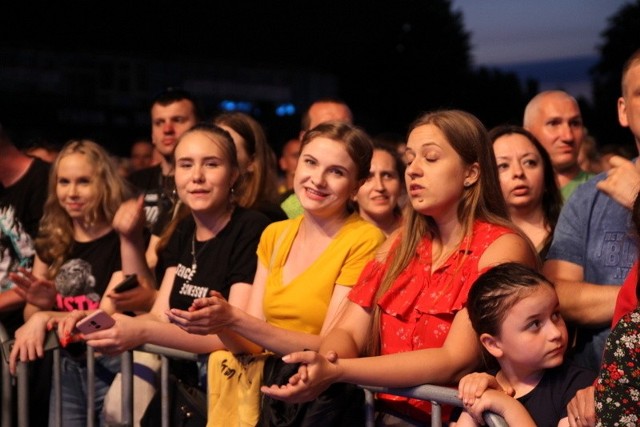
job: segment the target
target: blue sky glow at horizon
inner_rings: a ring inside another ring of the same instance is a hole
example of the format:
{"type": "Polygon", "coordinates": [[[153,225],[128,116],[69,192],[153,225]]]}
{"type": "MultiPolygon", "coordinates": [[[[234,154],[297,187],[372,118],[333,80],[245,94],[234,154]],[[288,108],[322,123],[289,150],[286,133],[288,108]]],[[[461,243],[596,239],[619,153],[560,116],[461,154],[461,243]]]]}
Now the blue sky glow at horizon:
{"type": "Polygon", "coordinates": [[[471,35],[472,53],[475,65],[497,66],[504,64],[544,61],[597,55],[597,45],[602,43],[601,33],[608,26],[608,19],[631,0],[538,0],[534,1],[512,0],[452,0],[452,9],[462,11],[465,28],[471,35]]]}

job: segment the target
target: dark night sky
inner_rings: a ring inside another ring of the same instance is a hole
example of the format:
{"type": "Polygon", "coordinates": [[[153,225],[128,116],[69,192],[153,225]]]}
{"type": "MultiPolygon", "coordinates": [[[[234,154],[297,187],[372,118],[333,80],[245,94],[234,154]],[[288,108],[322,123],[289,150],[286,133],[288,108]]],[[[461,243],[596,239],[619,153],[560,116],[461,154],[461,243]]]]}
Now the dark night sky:
{"type": "Polygon", "coordinates": [[[432,22],[446,22],[447,8],[444,2],[404,0],[374,4],[363,1],[287,1],[147,2],[49,2],[41,4],[11,4],[12,10],[3,14],[0,30],[0,44],[17,48],[121,54],[181,62],[228,60],[242,65],[286,67],[336,75],[341,83],[339,93],[368,125],[388,122],[390,128],[403,132],[407,124],[421,111],[429,106],[420,105],[426,100],[445,98],[441,83],[470,68],[469,53],[464,51],[462,39],[444,36],[456,30],[449,28],[444,31],[432,22]],[[427,82],[433,86],[428,97],[415,95],[426,90],[427,82]],[[413,105],[404,106],[406,96],[413,105]],[[425,45],[424,40],[433,41],[431,45],[425,45]],[[448,64],[443,58],[453,58],[448,64]],[[418,87],[412,84],[418,78],[418,87]],[[383,113],[384,119],[375,118],[383,113]],[[372,98],[382,102],[373,103],[372,98]]]}
{"type": "MultiPolygon", "coordinates": [[[[128,55],[181,62],[228,60],[242,65],[299,68],[338,75],[341,82],[340,95],[353,106],[357,118],[363,118],[367,126],[381,124],[379,131],[390,130],[402,132],[408,123],[420,112],[430,108],[456,106],[481,115],[493,106],[482,90],[469,94],[457,83],[468,79],[463,70],[473,67],[473,57],[482,61],[473,50],[452,58],[448,53],[458,51],[464,41],[442,35],[456,33],[450,28],[441,28],[440,24],[447,21],[442,15],[441,0],[395,0],[387,2],[374,2],[358,0],[264,1],[202,1],[172,2],[164,1],[94,2],[86,1],[14,2],[4,6],[0,21],[0,46],[72,52],[77,51],[128,55]],[[472,99],[474,105],[448,104],[448,100],[472,99]]],[[[505,20],[494,26],[513,41],[517,39],[513,32],[529,21],[544,19],[545,25],[560,21],[542,13],[527,12],[527,19],[505,20]]],[[[459,7],[463,0],[453,0],[452,10],[480,13],[484,16],[463,16],[463,23],[474,23],[494,15],[489,7],[459,7]]],[[[464,30],[471,33],[466,45],[485,53],[488,47],[481,45],[491,38],[485,31],[476,40],[466,24],[464,30]]],[[[498,96],[492,103],[514,102],[504,108],[516,117],[521,115],[520,101],[498,96]]],[[[492,50],[508,48],[501,40],[492,50]]],[[[508,9],[515,13],[519,9],[511,3],[508,9]]],[[[521,61],[525,48],[517,52],[521,61]]],[[[499,62],[509,63],[503,56],[499,62]]]]}

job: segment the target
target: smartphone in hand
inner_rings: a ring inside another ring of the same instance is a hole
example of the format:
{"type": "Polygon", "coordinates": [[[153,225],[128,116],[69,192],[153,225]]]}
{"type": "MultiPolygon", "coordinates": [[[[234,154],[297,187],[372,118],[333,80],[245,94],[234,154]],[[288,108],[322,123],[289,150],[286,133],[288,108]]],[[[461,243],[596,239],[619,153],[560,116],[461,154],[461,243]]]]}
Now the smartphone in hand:
{"type": "Polygon", "coordinates": [[[133,289],[139,285],[136,274],[132,274],[127,276],[126,277],[126,278],[116,286],[113,290],[114,293],[121,293],[125,291],[133,289]]]}
{"type": "Polygon", "coordinates": [[[97,310],[86,317],[76,324],[76,328],[83,334],[87,334],[101,330],[107,329],[111,327],[115,324],[115,320],[108,314],[101,310],[97,310]]]}

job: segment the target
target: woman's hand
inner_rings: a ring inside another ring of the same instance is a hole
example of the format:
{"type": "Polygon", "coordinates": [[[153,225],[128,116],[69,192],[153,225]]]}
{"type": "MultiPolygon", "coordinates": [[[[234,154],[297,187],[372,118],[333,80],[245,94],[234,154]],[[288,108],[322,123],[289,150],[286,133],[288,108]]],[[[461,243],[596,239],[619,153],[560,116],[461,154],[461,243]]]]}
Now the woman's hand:
{"type": "Polygon", "coordinates": [[[142,236],[142,232],[145,222],[145,217],[143,208],[144,200],[142,195],[135,199],[130,199],[121,204],[114,216],[112,223],[113,229],[120,235],[129,239],[133,239],[142,236]]]}
{"type": "Polygon", "coordinates": [[[567,406],[567,412],[568,422],[571,427],[591,427],[595,426],[596,419],[595,414],[595,386],[590,386],[577,391],[576,395],[572,399],[567,406]]]}
{"type": "Polygon", "coordinates": [[[69,312],[67,316],[57,322],[58,335],[61,346],[66,347],[69,343],[81,340],[81,336],[75,328],[75,325],[89,314],[89,312],[82,310],[75,310],[70,312],[69,312]]]}
{"type": "Polygon", "coordinates": [[[54,326],[50,322],[50,317],[44,312],[37,312],[23,325],[15,332],[15,341],[9,357],[9,364],[10,372],[15,375],[18,360],[24,362],[33,361],[44,356],[44,351],[43,347],[46,331],[54,326]]]}
{"type": "Polygon", "coordinates": [[[95,348],[96,351],[109,355],[117,355],[121,353],[135,348],[145,343],[146,339],[141,332],[142,319],[138,319],[118,313],[111,314],[115,321],[115,325],[110,328],[88,334],[84,334],[83,337],[88,345],[95,348]]]}
{"type": "Polygon", "coordinates": [[[283,361],[287,363],[302,363],[298,373],[291,377],[288,383],[281,386],[277,385],[265,386],[261,386],[261,391],[268,396],[291,403],[298,403],[310,401],[315,399],[333,383],[340,377],[340,369],[337,362],[337,357],[333,351],[325,357],[316,352],[310,351],[299,352],[292,353],[283,357],[283,361]]]}
{"type": "Polygon", "coordinates": [[[36,276],[24,268],[19,268],[17,273],[13,272],[8,275],[14,284],[17,284],[14,291],[28,303],[38,307],[42,310],[49,310],[54,306],[57,293],[54,281],[43,279],[36,276]]]}
{"type": "Polygon", "coordinates": [[[209,297],[195,299],[187,311],[176,309],[167,310],[166,314],[170,321],[189,333],[203,335],[214,334],[218,333],[230,324],[233,318],[233,306],[226,301],[219,292],[212,291],[209,297]]]}
{"type": "Polygon", "coordinates": [[[132,289],[118,293],[111,291],[107,294],[105,296],[111,299],[114,305],[115,310],[121,312],[129,311],[140,312],[149,312],[157,296],[157,291],[150,283],[145,283],[148,279],[141,276],[137,279],[141,281],[140,285],[132,289]]]}

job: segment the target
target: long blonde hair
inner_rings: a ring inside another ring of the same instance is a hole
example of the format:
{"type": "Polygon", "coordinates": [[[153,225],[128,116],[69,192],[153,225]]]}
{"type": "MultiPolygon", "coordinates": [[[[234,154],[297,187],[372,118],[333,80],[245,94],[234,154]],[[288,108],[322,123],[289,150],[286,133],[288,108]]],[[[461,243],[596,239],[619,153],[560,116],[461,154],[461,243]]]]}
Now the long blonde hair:
{"type": "MultiPolygon", "coordinates": [[[[501,191],[494,154],[486,129],[476,117],[466,112],[458,110],[444,110],[424,114],[411,124],[408,134],[420,126],[432,125],[438,128],[466,165],[478,164],[480,173],[477,183],[465,189],[457,212],[465,237],[471,234],[474,221],[478,219],[515,229],[509,219],[507,208],[501,191]]],[[[439,236],[439,231],[433,219],[416,211],[408,204],[404,213],[404,220],[398,245],[389,255],[388,266],[376,295],[376,302],[383,295],[415,256],[420,241],[426,236],[432,239],[439,236]]],[[[380,347],[380,308],[375,304],[372,317],[370,340],[366,348],[366,353],[370,355],[378,354],[380,347]]]]}
{"type": "Polygon", "coordinates": [[[119,206],[128,198],[131,193],[127,183],[118,175],[117,170],[108,153],[98,144],[90,140],[69,140],[62,149],[52,166],[49,178],[47,199],[45,203],[37,237],[35,241],[36,252],[42,261],[49,265],[49,277],[53,278],[70,253],[74,239],[74,232],[72,220],[59,202],[56,192],[60,160],[67,156],[76,153],[84,155],[93,170],[93,179],[92,184],[97,193],[95,205],[90,207],[86,220],[89,225],[104,222],[110,224],[119,206]]]}

